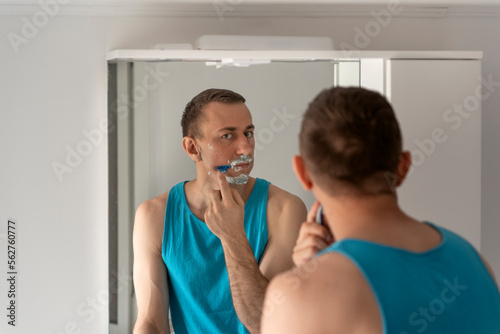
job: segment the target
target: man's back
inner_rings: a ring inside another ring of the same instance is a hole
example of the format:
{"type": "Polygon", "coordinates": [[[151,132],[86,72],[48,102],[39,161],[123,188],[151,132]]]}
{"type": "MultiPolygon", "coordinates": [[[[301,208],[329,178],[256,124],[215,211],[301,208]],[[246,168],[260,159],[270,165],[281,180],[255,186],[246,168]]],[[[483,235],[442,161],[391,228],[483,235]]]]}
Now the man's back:
{"type": "MultiPolygon", "coordinates": [[[[455,234],[438,227],[443,242],[422,252],[414,252],[410,250],[359,239],[344,239],[335,243],[326,249],[314,260],[290,273],[281,276],[278,284],[272,287],[274,292],[283,290],[288,299],[281,305],[277,305],[279,312],[288,317],[292,334],[306,331],[312,333],[357,333],[361,334],[388,333],[403,334],[414,333],[497,333],[500,329],[500,295],[493,279],[478,253],[464,240],[455,234]],[[299,290],[292,284],[298,277],[301,281],[299,290]],[[293,305],[301,304],[301,310],[294,309],[293,305]]],[[[422,224],[421,230],[430,225],[422,224]]]]}
{"type": "Polygon", "coordinates": [[[404,151],[401,131],[394,110],[386,98],[379,93],[361,88],[331,87],[320,92],[309,105],[304,115],[299,139],[300,155],[293,158],[294,169],[303,187],[313,192],[317,202],[308,214],[308,222],[302,225],[293,258],[299,269],[280,276],[270,284],[266,297],[266,304],[274,300],[277,305],[272,312],[264,315],[262,325],[263,333],[354,333],[358,334],[393,333],[398,334],[421,333],[500,333],[500,294],[486,263],[467,241],[450,232],[422,223],[409,216],[400,208],[396,189],[402,184],[412,165],[410,151],[404,151]],[[323,209],[323,226],[314,223],[320,202],[323,209]],[[314,258],[317,252],[326,248],[326,253],[314,258]]]}

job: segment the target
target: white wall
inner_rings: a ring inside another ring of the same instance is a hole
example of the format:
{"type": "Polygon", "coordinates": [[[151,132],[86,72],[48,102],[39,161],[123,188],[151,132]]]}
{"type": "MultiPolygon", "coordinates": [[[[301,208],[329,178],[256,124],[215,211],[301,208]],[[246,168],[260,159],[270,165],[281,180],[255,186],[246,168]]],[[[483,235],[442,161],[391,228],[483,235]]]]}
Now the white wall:
{"type": "MultiPolygon", "coordinates": [[[[78,333],[77,328],[83,333],[104,333],[107,326],[105,298],[107,283],[107,179],[107,150],[105,141],[94,143],[89,154],[59,181],[51,165],[55,161],[66,164],[67,147],[84,149],[85,131],[99,128],[99,122],[106,118],[106,52],[118,48],[148,48],[157,43],[193,42],[198,35],[209,34],[323,35],[332,37],[337,46],[344,42],[355,46],[356,28],[363,30],[373,17],[332,18],[288,18],[284,17],[248,18],[215,17],[202,19],[177,17],[55,16],[15,52],[8,38],[10,32],[22,35],[23,20],[32,21],[37,9],[33,8],[17,16],[0,16],[0,110],[1,114],[0,129],[0,267],[6,276],[6,227],[8,217],[18,220],[18,323],[15,329],[8,326],[4,314],[0,326],[2,333],[78,333]]],[[[494,15],[480,17],[424,18],[392,16],[390,24],[368,40],[363,49],[484,50],[483,76],[500,82],[500,46],[498,39],[500,20],[494,15]]],[[[500,208],[498,204],[500,179],[497,175],[500,165],[500,135],[497,129],[500,125],[500,97],[498,85],[491,97],[483,101],[482,198],[482,251],[500,276],[500,248],[495,241],[500,234],[500,208]]],[[[5,306],[8,287],[3,277],[0,281],[0,303],[5,306]]],[[[130,284],[129,277],[122,277],[122,284],[130,284]]]]}

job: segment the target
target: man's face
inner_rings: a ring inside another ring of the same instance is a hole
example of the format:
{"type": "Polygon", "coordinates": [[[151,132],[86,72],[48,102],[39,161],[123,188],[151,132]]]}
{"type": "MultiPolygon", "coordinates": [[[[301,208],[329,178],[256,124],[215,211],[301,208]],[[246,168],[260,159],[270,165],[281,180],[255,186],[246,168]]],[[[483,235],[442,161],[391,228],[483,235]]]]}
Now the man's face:
{"type": "Polygon", "coordinates": [[[217,166],[226,165],[233,166],[226,173],[226,177],[230,183],[239,184],[246,183],[245,179],[250,173],[253,167],[254,149],[255,145],[254,136],[254,126],[252,122],[252,118],[249,110],[244,103],[237,103],[227,104],[216,102],[210,102],[204,107],[203,111],[206,121],[200,123],[200,129],[203,135],[203,139],[197,141],[201,150],[202,163],[207,172],[213,175],[217,173],[217,166]]]}

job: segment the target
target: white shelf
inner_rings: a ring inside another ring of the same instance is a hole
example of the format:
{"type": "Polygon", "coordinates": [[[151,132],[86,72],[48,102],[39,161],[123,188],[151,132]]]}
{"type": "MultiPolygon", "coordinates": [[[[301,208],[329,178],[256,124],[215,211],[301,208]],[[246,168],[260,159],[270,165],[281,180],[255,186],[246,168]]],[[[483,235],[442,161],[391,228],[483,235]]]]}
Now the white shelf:
{"type": "Polygon", "coordinates": [[[336,50],[332,51],[318,50],[146,50],[118,49],[108,53],[106,58],[109,62],[128,61],[163,61],[167,60],[171,61],[175,60],[190,61],[215,61],[223,59],[245,59],[260,60],[271,59],[275,61],[302,61],[306,60],[313,61],[341,61],[376,58],[379,59],[452,59],[473,60],[482,59],[483,51],[366,51],[336,50]]]}

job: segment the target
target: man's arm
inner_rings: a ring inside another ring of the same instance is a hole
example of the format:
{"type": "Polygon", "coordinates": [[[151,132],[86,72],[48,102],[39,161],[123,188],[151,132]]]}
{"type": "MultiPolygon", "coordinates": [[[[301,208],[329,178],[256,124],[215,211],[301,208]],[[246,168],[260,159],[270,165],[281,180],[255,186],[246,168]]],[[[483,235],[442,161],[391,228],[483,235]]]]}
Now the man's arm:
{"type": "MultiPolygon", "coordinates": [[[[258,272],[263,278],[265,285],[261,286],[256,284],[245,287],[244,274],[236,267],[237,263],[234,264],[230,280],[232,275],[234,283],[231,286],[234,305],[240,319],[246,318],[248,323],[251,323],[256,330],[251,332],[259,333],[262,313],[271,305],[264,304],[265,293],[270,280],[279,274],[293,267],[292,254],[300,226],[306,216],[306,208],[301,199],[282,190],[270,184],[268,207],[268,226],[269,238],[263,255],[259,264],[258,272]]],[[[255,264],[255,258],[252,252],[251,258],[255,264]]],[[[231,271],[228,264],[228,273],[231,271]]]]}
{"type": "Polygon", "coordinates": [[[222,243],[224,251],[232,298],[234,307],[239,319],[247,329],[252,333],[260,333],[260,321],[265,293],[269,279],[262,274],[246,237],[242,236],[222,243]]]}
{"type": "Polygon", "coordinates": [[[142,203],[137,210],[135,219],[133,236],[134,262],[133,274],[135,291],[137,300],[138,314],[133,333],[136,334],[163,334],[170,333],[168,322],[169,298],[167,284],[167,271],[161,256],[161,252],[163,233],[163,219],[165,206],[161,197],[142,203]]]}
{"type": "Polygon", "coordinates": [[[212,204],[205,215],[206,224],[220,239],[223,247],[233,302],[237,314],[240,320],[251,333],[260,333],[260,321],[265,293],[269,280],[277,274],[292,267],[291,255],[300,224],[305,219],[306,211],[305,206],[299,198],[289,194],[275,187],[270,189],[268,205],[268,218],[269,240],[259,268],[258,264],[248,242],[244,229],[244,203],[236,190],[230,188],[224,178],[220,177],[221,189],[221,196],[216,191],[212,197],[212,204]]]}
{"type": "Polygon", "coordinates": [[[268,206],[268,216],[269,240],[259,266],[263,274],[270,280],[280,273],[290,269],[293,267],[292,255],[302,223],[306,218],[307,210],[304,204],[300,198],[284,191],[270,184],[269,194],[270,198],[268,206]]]}

